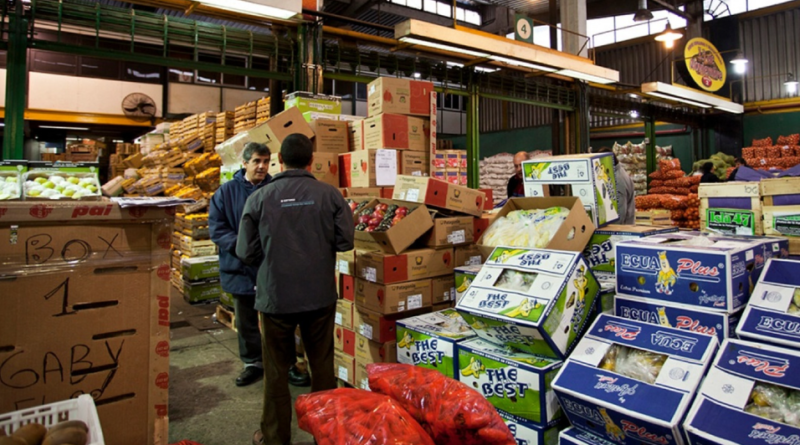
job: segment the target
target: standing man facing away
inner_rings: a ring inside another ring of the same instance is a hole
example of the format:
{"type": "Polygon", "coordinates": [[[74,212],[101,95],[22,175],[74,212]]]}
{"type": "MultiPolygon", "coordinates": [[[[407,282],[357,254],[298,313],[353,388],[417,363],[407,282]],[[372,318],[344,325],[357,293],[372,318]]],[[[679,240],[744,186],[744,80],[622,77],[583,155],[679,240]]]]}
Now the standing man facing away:
{"type": "Polygon", "coordinates": [[[354,249],[354,224],[351,212],[338,189],[318,181],[308,170],[313,160],[312,142],[305,135],[291,134],[283,141],[279,157],[285,171],[275,176],[269,184],[252,195],[245,204],[236,250],[238,256],[249,265],[263,257],[257,280],[256,309],[261,312],[262,339],[265,363],[265,389],[261,428],[254,433],[253,444],[290,445],[291,439],[292,403],[287,374],[295,359],[295,329],[299,324],[309,361],[313,392],[335,388],[333,333],[337,293],[335,279],[336,252],[354,249]]]}
{"type": "Polygon", "coordinates": [[[244,168],[236,172],[232,180],[222,185],[212,197],[209,208],[209,226],[211,239],[219,248],[220,274],[222,289],[233,295],[238,333],[239,355],[244,365],[244,369],[236,380],[236,386],[246,386],[261,380],[264,374],[263,367],[261,337],[258,325],[258,313],[255,308],[257,266],[243,264],[236,255],[237,238],[241,218],[247,198],[256,191],[267,185],[271,178],[268,172],[271,155],[270,150],[264,144],[250,143],[245,146],[243,153],[244,168]]]}
{"type": "Polygon", "coordinates": [[[518,197],[525,197],[524,188],[524,184],[522,176],[522,163],[528,159],[528,153],[521,151],[514,155],[513,160],[515,170],[515,174],[509,178],[507,186],[507,198],[518,197]]]}
{"type": "Polygon", "coordinates": [[[635,191],[633,182],[625,168],[620,164],[616,156],[610,148],[606,147],[602,147],[596,152],[601,153],[612,153],[614,161],[614,168],[618,206],[619,221],[616,224],[621,224],[630,225],[635,224],[635,191]]]}

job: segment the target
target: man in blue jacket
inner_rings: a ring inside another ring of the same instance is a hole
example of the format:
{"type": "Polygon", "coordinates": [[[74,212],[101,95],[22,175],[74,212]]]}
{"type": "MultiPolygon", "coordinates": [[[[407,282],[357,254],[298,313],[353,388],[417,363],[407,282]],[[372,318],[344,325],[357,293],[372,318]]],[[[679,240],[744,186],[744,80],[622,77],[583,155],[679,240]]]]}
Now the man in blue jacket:
{"type": "Polygon", "coordinates": [[[244,168],[238,171],[232,180],[222,185],[215,193],[210,203],[209,214],[210,239],[219,247],[220,276],[223,290],[233,295],[236,315],[235,319],[238,332],[239,354],[245,369],[236,380],[236,386],[245,386],[256,382],[263,378],[263,366],[261,336],[259,330],[258,312],[255,308],[256,282],[258,263],[246,265],[239,260],[235,253],[240,220],[247,198],[255,191],[268,184],[271,178],[268,172],[271,154],[270,149],[263,144],[250,143],[245,146],[243,153],[244,168]]]}

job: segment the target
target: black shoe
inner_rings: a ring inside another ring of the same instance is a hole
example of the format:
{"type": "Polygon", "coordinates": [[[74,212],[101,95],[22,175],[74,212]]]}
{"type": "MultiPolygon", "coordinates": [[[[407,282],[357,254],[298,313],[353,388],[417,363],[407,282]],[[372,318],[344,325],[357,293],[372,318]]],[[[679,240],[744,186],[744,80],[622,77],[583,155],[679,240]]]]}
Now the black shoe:
{"type": "Polygon", "coordinates": [[[263,378],[264,371],[260,368],[253,366],[247,366],[242,372],[236,379],[236,386],[242,387],[243,386],[247,386],[257,382],[263,378]]]}
{"type": "Polygon", "coordinates": [[[309,375],[306,373],[301,373],[294,364],[289,371],[289,383],[294,386],[299,387],[308,387],[311,383],[309,375]]]}

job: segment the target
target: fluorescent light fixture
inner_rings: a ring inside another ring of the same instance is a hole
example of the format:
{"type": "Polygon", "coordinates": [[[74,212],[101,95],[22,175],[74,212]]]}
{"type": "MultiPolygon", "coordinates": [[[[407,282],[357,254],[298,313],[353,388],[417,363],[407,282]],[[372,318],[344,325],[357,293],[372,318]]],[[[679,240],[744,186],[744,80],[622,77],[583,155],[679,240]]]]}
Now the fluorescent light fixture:
{"type": "Polygon", "coordinates": [[[655,92],[649,92],[648,95],[674,101],[682,102],[687,104],[701,108],[711,108],[711,106],[697,102],[692,101],[687,99],[681,98],[655,92]]]}
{"type": "Polygon", "coordinates": [[[565,76],[601,84],[611,84],[616,82],[614,80],[579,72],[572,70],[566,69],[564,70],[560,70],[555,74],[560,74],[565,76]]]}
{"type": "Polygon", "coordinates": [[[84,127],[80,127],[58,126],[39,126],[39,128],[44,129],[49,129],[68,130],[83,131],[87,131],[90,129],[88,128],[84,127]]]}
{"type": "Polygon", "coordinates": [[[680,39],[684,36],[682,34],[676,31],[672,30],[671,26],[668,22],[665,30],[660,34],[658,34],[655,38],[656,41],[663,42],[666,48],[672,48],[675,41],[680,39]]]}
{"type": "MultiPolygon", "coordinates": [[[[477,66],[475,66],[474,69],[479,72],[491,73],[495,72],[499,70],[499,68],[489,68],[477,66]]],[[[447,66],[464,67],[464,64],[448,61],[446,61],[447,66]]]]}
{"type": "Polygon", "coordinates": [[[713,108],[737,114],[744,113],[744,108],[742,105],[721,97],[683,86],[658,82],[650,82],[641,85],[642,92],[647,95],[684,103],[701,108],[713,108]]]}
{"type": "Polygon", "coordinates": [[[0,123],[0,127],[4,127],[6,125],[4,123],[0,123]]]}
{"type": "Polygon", "coordinates": [[[489,54],[471,50],[449,45],[441,44],[411,37],[403,37],[399,39],[399,41],[415,45],[420,45],[467,55],[475,57],[488,58],[489,54]]]}
{"type": "Polygon", "coordinates": [[[722,106],[715,106],[715,109],[728,112],[735,114],[740,114],[743,112],[738,109],[730,107],[722,106]]]}
{"type": "Polygon", "coordinates": [[[638,99],[641,97],[637,94],[633,93],[629,93],[629,97],[633,99],[638,99]]]}
{"type": "Polygon", "coordinates": [[[282,19],[285,20],[292,18],[300,12],[301,8],[299,10],[290,10],[273,6],[271,4],[280,3],[282,7],[287,3],[298,3],[296,2],[289,2],[282,0],[278,1],[260,0],[252,0],[248,1],[242,0],[195,0],[201,4],[211,6],[224,10],[259,16],[282,19]]]}
{"type": "Polygon", "coordinates": [[[422,75],[418,72],[414,72],[413,75],[413,76],[415,79],[419,79],[421,76],[422,75]]]}
{"type": "Polygon", "coordinates": [[[798,85],[798,81],[795,80],[793,75],[794,74],[790,73],[787,75],[787,79],[784,83],[785,88],[786,86],[787,93],[791,94],[795,94],[797,93],[798,85]]]}
{"type": "Polygon", "coordinates": [[[501,56],[495,55],[490,57],[491,59],[496,61],[505,63],[510,65],[523,67],[549,72],[553,72],[557,71],[556,69],[532,63],[517,60],[501,56]]]}

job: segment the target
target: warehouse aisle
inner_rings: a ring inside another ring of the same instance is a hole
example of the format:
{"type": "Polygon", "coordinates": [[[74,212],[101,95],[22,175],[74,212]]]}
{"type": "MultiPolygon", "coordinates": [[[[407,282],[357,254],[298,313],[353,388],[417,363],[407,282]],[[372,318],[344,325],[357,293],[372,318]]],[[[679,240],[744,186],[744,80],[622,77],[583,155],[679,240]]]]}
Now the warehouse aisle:
{"type": "MultiPolygon", "coordinates": [[[[170,419],[169,443],[174,443],[186,438],[204,445],[248,445],[252,443],[252,435],[259,425],[262,406],[262,383],[243,388],[235,387],[234,380],[242,368],[238,358],[236,333],[220,324],[209,330],[198,329],[212,326],[210,316],[214,306],[191,307],[186,304],[180,296],[173,295],[170,365],[169,415],[170,419]],[[204,327],[203,320],[208,324],[204,327]]],[[[314,444],[310,434],[298,429],[294,418],[293,425],[293,444],[304,445],[314,444]]],[[[308,392],[307,388],[292,388],[293,397],[308,392]]]]}

